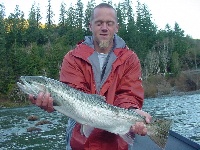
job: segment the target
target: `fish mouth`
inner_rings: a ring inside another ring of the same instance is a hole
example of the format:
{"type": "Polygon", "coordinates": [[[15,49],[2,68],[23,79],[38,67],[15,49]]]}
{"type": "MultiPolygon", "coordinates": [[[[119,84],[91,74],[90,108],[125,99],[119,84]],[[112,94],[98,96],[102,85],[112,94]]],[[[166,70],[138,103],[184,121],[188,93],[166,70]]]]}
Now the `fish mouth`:
{"type": "Polygon", "coordinates": [[[28,95],[32,95],[35,96],[35,92],[32,90],[31,89],[28,85],[27,87],[27,84],[23,84],[23,82],[17,82],[17,85],[19,89],[23,92],[28,95]]]}
{"type": "MultiPolygon", "coordinates": [[[[19,78],[19,82],[17,82],[17,85],[22,92],[28,95],[33,95],[33,97],[37,98],[38,94],[41,92],[45,93],[48,92],[48,91],[45,86],[48,81],[46,77],[40,76],[22,76],[19,78]]],[[[53,106],[61,106],[61,104],[57,101],[53,101],[53,106]]]]}
{"type": "Polygon", "coordinates": [[[17,85],[18,83],[21,84],[25,84],[26,81],[24,80],[24,76],[20,76],[19,81],[18,79],[17,85]]]}
{"type": "Polygon", "coordinates": [[[19,78],[19,82],[18,80],[17,85],[23,85],[24,86],[31,85],[30,79],[29,81],[28,78],[32,77],[30,76],[22,76],[19,78]]]}
{"type": "Polygon", "coordinates": [[[34,82],[38,81],[42,83],[41,81],[45,82],[45,78],[41,76],[21,76],[19,79],[20,81],[24,83],[29,83],[30,85],[33,81],[34,82]]]}
{"type": "Polygon", "coordinates": [[[32,96],[38,97],[36,96],[40,93],[38,92],[45,92],[46,90],[44,86],[45,85],[43,85],[36,81],[37,77],[35,76],[21,76],[19,80],[19,82],[17,82],[17,85],[21,91],[29,95],[34,95],[32,96]]]}

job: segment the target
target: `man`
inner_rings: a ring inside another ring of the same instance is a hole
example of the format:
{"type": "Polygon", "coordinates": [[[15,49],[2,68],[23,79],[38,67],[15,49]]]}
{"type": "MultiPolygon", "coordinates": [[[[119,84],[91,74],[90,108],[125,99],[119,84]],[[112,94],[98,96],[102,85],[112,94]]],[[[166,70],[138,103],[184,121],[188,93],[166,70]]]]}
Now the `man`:
{"type": "MultiPolygon", "coordinates": [[[[102,3],[95,7],[91,15],[89,28],[92,33],[92,36],[87,36],[83,42],[78,44],[75,49],[66,54],[63,61],[60,73],[60,81],[65,83],[72,87],[87,93],[94,94],[98,94],[106,97],[106,102],[113,105],[129,109],[134,109],[139,114],[145,117],[147,123],[150,123],[151,117],[149,114],[141,110],[143,104],[144,94],[141,78],[141,68],[139,60],[137,56],[133,51],[129,50],[124,41],[117,35],[118,29],[117,15],[115,9],[107,3],[102,3]]],[[[80,150],[111,150],[109,149],[118,150],[128,150],[128,144],[118,135],[102,130],[95,128],[87,139],[82,131],[82,125],[69,118],[67,130],[67,149],[80,150]]],[[[51,98],[49,93],[40,93],[35,101],[31,95],[30,98],[33,103],[49,112],[53,112],[53,99],[51,98]]],[[[130,134],[147,135],[147,130],[143,122],[138,122],[131,127],[130,128],[130,134]]]]}

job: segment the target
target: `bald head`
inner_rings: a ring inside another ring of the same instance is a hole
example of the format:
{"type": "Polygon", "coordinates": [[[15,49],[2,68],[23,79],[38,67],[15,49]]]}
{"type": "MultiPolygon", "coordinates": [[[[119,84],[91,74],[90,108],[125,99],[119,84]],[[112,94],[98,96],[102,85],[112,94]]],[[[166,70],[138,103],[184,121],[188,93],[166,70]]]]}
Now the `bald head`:
{"type": "Polygon", "coordinates": [[[94,8],[92,11],[90,19],[90,23],[94,18],[94,13],[95,9],[100,8],[108,8],[113,9],[116,15],[115,18],[116,16],[116,22],[118,22],[117,15],[117,14],[116,10],[113,8],[114,7],[109,4],[105,3],[101,3],[95,7],[94,8]]]}

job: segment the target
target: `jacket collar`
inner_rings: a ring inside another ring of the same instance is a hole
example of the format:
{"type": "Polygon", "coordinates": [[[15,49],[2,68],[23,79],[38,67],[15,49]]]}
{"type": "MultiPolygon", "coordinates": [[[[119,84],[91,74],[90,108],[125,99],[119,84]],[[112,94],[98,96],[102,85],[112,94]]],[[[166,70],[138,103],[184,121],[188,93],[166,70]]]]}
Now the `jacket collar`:
{"type": "MultiPolygon", "coordinates": [[[[78,57],[88,62],[89,62],[88,59],[95,51],[94,49],[93,38],[92,36],[86,36],[84,41],[80,43],[79,42],[74,50],[73,50],[72,54],[76,57],[78,57]]],[[[115,45],[113,51],[117,58],[120,54],[121,55],[127,50],[124,50],[124,52],[122,52],[122,49],[125,49],[127,48],[125,41],[120,37],[116,34],[114,36],[114,41],[115,45]]],[[[122,59],[124,58],[120,58],[122,59]]],[[[121,61],[123,60],[119,60],[121,61]]]]}
{"type": "MultiPolygon", "coordinates": [[[[114,42],[115,46],[114,44],[114,49],[119,48],[125,48],[126,44],[124,40],[116,34],[114,34],[114,42]]],[[[84,41],[83,44],[85,44],[92,48],[93,49],[94,49],[93,38],[93,36],[86,36],[84,41]]]]}

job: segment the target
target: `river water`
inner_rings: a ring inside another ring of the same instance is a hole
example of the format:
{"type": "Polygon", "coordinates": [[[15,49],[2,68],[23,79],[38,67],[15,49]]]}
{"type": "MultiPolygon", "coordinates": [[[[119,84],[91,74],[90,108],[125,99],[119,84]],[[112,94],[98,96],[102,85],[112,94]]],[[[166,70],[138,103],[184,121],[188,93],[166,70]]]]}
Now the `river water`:
{"type": "MultiPolygon", "coordinates": [[[[53,150],[57,149],[64,150],[66,145],[65,140],[65,132],[67,121],[67,117],[58,112],[48,113],[39,108],[35,106],[28,106],[30,107],[10,108],[12,109],[4,108],[0,108],[0,150],[18,150],[22,149],[31,150],[36,150],[40,149],[45,150],[53,150]],[[35,115],[39,117],[39,119],[35,121],[28,121],[27,117],[31,115],[35,115]],[[31,127],[36,127],[41,129],[41,131],[27,132],[27,129],[31,127]],[[43,120],[47,120],[51,122],[48,124],[40,125],[36,126],[36,123],[43,120]]],[[[152,116],[160,118],[169,118],[173,120],[172,130],[175,131],[191,140],[196,142],[200,144],[200,94],[195,94],[193,95],[188,95],[167,97],[147,99],[145,99],[143,110],[149,112],[152,116]]]]}

